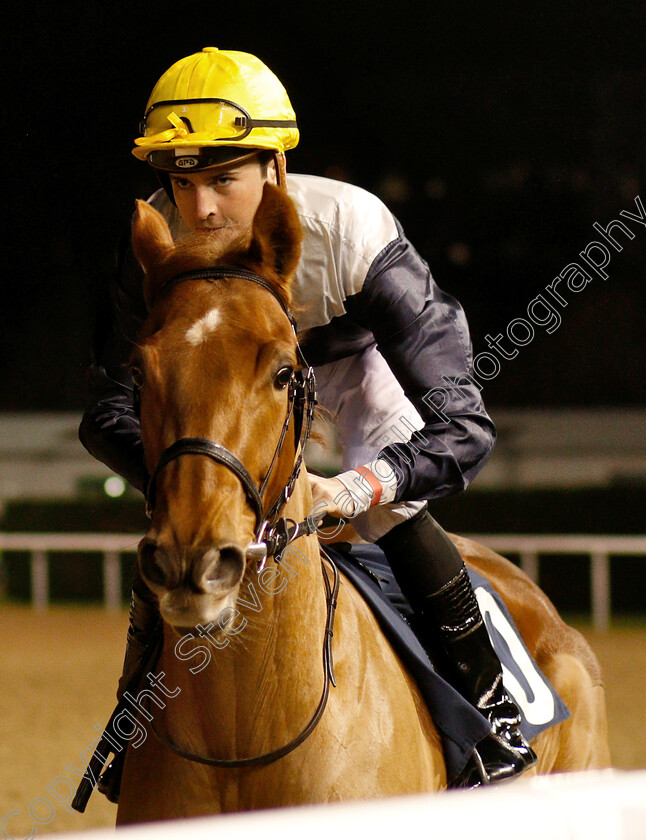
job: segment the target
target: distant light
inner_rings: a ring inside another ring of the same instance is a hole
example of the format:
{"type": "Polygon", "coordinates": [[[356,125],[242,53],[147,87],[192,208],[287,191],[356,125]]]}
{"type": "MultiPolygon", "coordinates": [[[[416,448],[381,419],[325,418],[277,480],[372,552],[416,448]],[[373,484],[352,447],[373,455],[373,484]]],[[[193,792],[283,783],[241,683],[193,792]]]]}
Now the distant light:
{"type": "Polygon", "coordinates": [[[405,176],[392,172],[384,175],[379,182],[377,190],[378,195],[386,202],[405,203],[411,198],[411,188],[408,180],[405,176]]]}
{"type": "Polygon", "coordinates": [[[432,200],[439,200],[445,197],[447,190],[447,185],[445,181],[437,176],[426,181],[425,188],[426,195],[432,200]]]}
{"type": "Polygon", "coordinates": [[[471,257],[471,251],[467,243],[460,242],[452,242],[447,249],[447,254],[449,261],[458,266],[465,266],[469,264],[471,257]]]}
{"type": "Polygon", "coordinates": [[[123,495],[126,490],[126,484],[125,480],[118,476],[111,476],[105,480],[103,487],[106,495],[112,498],[117,498],[123,495]]]}

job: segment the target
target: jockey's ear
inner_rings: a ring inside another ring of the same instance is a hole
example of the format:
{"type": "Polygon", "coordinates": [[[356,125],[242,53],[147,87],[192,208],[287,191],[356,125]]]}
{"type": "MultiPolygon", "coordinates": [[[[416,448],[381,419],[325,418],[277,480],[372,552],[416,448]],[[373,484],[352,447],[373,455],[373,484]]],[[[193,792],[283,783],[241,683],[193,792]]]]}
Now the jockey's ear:
{"type": "Polygon", "coordinates": [[[144,297],[149,310],[155,295],[155,273],[154,268],[162,263],[168,252],[175,247],[167,223],[161,214],[154,208],[142,200],[137,200],[135,212],[132,221],[132,247],[135,255],[144,270],[144,297]]]}
{"type": "Polygon", "coordinates": [[[289,282],[297,267],[301,253],[302,231],[296,209],[292,201],[284,190],[268,182],[264,185],[262,199],[254,219],[251,245],[248,256],[261,263],[261,274],[269,269],[282,291],[288,292],[289,282]]]}

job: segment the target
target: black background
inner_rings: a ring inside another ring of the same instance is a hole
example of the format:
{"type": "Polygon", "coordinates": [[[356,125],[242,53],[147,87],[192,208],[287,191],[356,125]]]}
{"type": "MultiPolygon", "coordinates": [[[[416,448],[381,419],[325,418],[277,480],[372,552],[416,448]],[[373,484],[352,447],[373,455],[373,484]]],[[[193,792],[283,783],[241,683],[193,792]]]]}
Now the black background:
{"type": "MultiPolygon", "coordinates": [[[[460,298],[470,319],[475,352],[487,349],[483,336],[503,332],[512,318],[526,316],[526,306],[595,236],[592,223],[606,224],[624,209],[635,211],[634,199],[644,184],[645,65],[643,4],[559,3],[372,2],[280,3],[163,2],[59,3],[28,0],[5,9],[3,24],[2,168],[5,201],[0,328],[0,410],[80,409],[94,316],[102,286],[109,277],[115,239],[128,224],[135,196],[145,196],[156,186],[153,175],[129,154],[148,95],[160,74],[177,59],[208,45],[254,52],[274,70],[288,89],[299,119],[302,143],[288,158],[289,169],[344,178],[383,195],[444,288],[460,298]]],[[[611,262],[608,281],[596,279],[577,295],[569,293],[561,327],[551,335],[537,327],[535,339],[485,387],[488,406],[640,405],[646,403],[643,275],[646,229],[632,222],[636,237],[611,262]]]]}

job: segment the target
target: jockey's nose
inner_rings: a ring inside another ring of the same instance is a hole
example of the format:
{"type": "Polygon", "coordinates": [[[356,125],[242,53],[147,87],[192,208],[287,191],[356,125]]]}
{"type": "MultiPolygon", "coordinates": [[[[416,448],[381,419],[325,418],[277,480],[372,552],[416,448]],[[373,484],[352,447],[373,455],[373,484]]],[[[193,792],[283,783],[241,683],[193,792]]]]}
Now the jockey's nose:
{"type": "Polygon", "coordinates": [[[217,193],[213,189],[206,185],[197,185],[194,191],[194,207],[195,217],[197,222],[203,222],[210,218],[217,220],[219,215],[217,197],[217,193]]]}

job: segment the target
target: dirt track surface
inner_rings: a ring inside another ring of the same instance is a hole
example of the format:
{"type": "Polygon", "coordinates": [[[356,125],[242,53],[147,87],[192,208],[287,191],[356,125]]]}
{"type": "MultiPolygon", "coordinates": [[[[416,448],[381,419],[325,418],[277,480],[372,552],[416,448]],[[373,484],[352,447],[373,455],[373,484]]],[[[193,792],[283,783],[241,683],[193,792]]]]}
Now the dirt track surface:
{"type": "MultiPolygon", "coordinates": [[[[95,724],[105,725],[114,705],[114,694],[122,660],[127,621],[127,613],[109,614],[100,609],[56,608],[41,614],[27,608],[2,606],[0,610],[0,820],[11,808],[21,812],[7,820],[6,831],[16,837],[27,836],[35,824],[39,834],[114,825],[116,808],[96,793],[92,796],[85,815],[70,813],[51,791],[52,784],[64,800],[77,777],[65,767],[84,768],[89,746],[96,738],[95,724]],[[30,803],[38,821],[34,823],[28,812],[30,803]]],[[[613,765],[625,769],[646,768],[646,622],[632,627],[618,626],[604,636],[582,628],[601,661],[606,677],[613,765]]]]}

